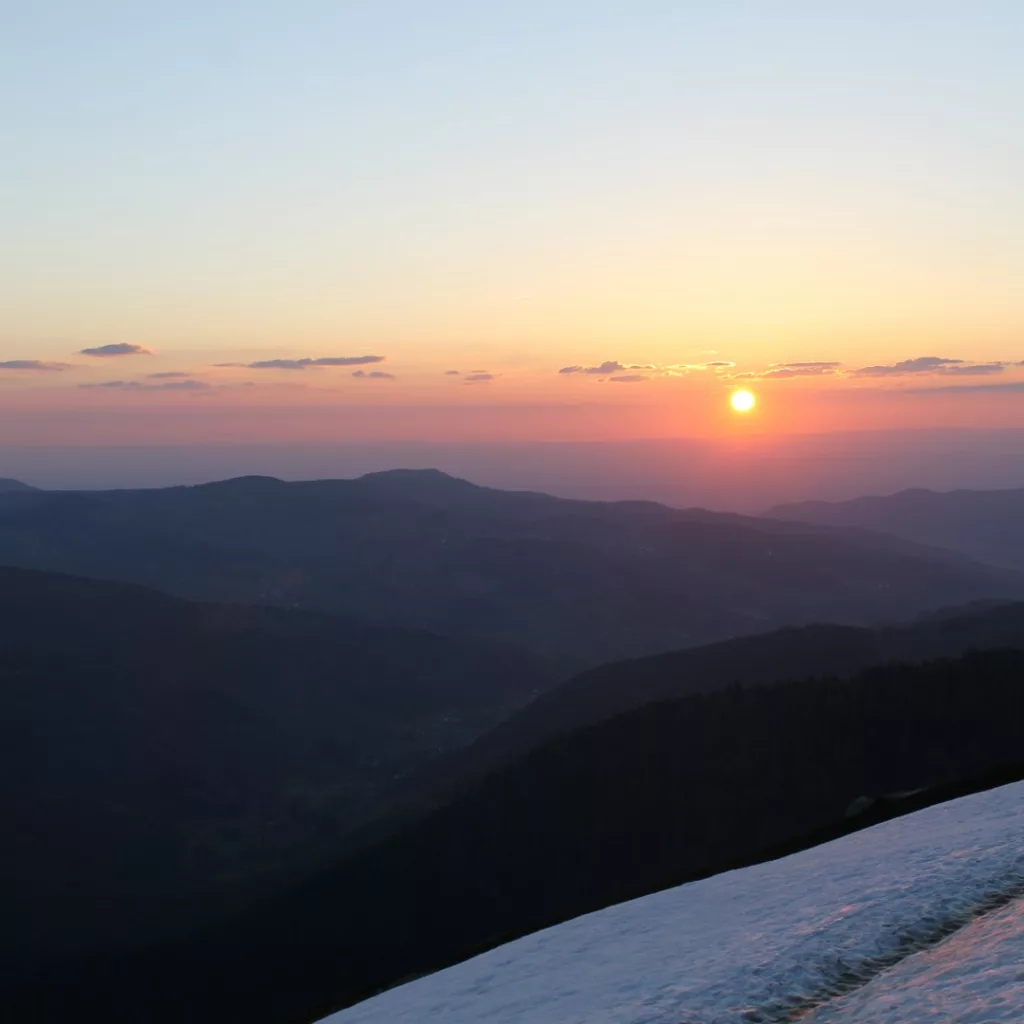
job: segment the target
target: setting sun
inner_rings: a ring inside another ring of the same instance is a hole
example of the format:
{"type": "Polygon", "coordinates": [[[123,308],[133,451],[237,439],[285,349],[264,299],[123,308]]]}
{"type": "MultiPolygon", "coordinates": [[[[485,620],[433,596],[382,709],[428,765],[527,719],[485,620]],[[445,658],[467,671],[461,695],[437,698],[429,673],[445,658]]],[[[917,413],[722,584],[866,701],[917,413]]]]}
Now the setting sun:
{"type": "Polygon", "coordinates": [[[756,406],[756,398],[754,394],[747,390],[738,390],[731,395],[730,404],[734,411],[744,413],[751,411],[756,406]]]}

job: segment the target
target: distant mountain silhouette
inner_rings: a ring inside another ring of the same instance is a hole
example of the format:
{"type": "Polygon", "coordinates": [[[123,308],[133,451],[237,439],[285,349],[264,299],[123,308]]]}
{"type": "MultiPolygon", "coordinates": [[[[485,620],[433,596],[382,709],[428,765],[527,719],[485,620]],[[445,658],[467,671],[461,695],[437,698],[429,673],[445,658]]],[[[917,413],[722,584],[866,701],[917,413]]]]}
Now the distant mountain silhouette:
{"type": "Polygon", "coordinates": [[[17,480],[9,478],[0,478],[0,493],[34,491],[38,489],[17,480]]]}
{"type": "Polygon", "coordinates": [[[831,526],[854,527],[884,531],[920,542],[956,550],[991,564],[1019,569],[1024,568],[1024,489],[983,491],[961,490],[947,492],[913,489],[886,496],[870,496],[839,503],[811,502],[779,506],[767,513],[773,518],[831,526]]]}
{"type": "Polygon", "coordinates": [[[1024,577],[891,537],[696,510],[681,511],[646,502],[600,503],[483,488],[435,471],[395,471],[346,480],[285,483],[268,477],[246,477],[209,485],[142,491],[10,493],[0,496],[0,563],[143,584],[192,599],[317,609],[492,643],[508,644],[571,660],[577,666],[684,647],[791,624],[825,621],[865,624],[908,617],[928,609],[986,597],[1024,597],[1024,577]]]}
{"type": "Polygon", "coordinates": [[[557,678],[549,667],[519,652],[310,612],[190,603],[139,587],[0,567],[0,815],[5,837],[0,849],[0,874],[6,881],[0,924],[0,957],[52,948],[89,949],[195,922],[307,870],[325,855],[335,856],[347,829],[366,815],[397,778],[479,735],[557,678]]]}
{"type": "Polygon", "coordinates": [[[50,963],[23,970],[8,990],[8,1003],[26,1020],[212,1024],[235,1019],[252,1024],[300,1024],[384,987],[585,912],[840,833],[875,819],[850,815],[876,797],[895,794],[875,808],[920,799],[901,795],[990,773],[1018,772],[1024,753],[1024,650],[1000,650],[914,665],[887,665],[845,680],[826,678],[745,688],[733,686],[679,700],[660,702],[553,739],[478,783],[449,805],[374,847],[200,934],[133,952],[50,963]]]}

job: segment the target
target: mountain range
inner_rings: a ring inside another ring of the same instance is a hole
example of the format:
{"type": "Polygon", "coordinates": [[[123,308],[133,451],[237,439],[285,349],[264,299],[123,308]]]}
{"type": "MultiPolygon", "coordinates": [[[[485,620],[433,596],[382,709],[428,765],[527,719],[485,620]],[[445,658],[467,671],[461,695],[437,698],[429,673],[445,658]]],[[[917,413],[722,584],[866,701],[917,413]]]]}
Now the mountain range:
{"type": "Polygon", "coordinates": [[[878,530],[917,541],[959,551],[971,557],[991,564],[1024,569],[1024,489],[934,491],[923,489],[912,489],[885,496],[867,496],[839,503],[809,502],[778,506],[767,513],[772,518],[823,525],[878,530]]]}
{"type": "Polygon", "coordinates": [[[0,633],[0,814],[7,830],[0,869],[9,880],[0,909],[2,988],[19,1019],[194,1024],[299,1024],[380,989],[569,917],[847,830],[916,796],[1024,762],[1020,725],[1024,688],[1024,578],[1010,556],[984,559],[958,534],[946,549],[852,523],[734,515],[641,502],[589,502],[483,488],[434,471],[393,471],[355,479],[288,483],[260,477],[157,490],[56,492],[0,485],[0,633]]]}
{"type": "Polygon", "coordinates": [[[137,491],[15,492],[0,495],[0,564],[137,583],[195,600],[312,609],[468,639],[525,648],[578,667],[705,643],[786,625],[825,621],[864,625],[910,617],[922,611],[983,598],[1024,596],[1024,575],[881,534],[634,502],[602,503],[483,488],[435,471],[396,471],[351,479],[287,483],[271,478],[242,478],[209,485],[137,491]]]}

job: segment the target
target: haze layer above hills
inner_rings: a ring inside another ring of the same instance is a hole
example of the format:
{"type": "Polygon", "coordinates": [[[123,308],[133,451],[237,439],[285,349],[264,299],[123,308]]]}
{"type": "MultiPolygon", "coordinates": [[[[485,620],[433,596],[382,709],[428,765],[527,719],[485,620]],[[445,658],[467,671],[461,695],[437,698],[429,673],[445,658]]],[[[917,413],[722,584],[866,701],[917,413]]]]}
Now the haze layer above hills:
{"type": "Polygon", "coordinates": [[[248,475],[267,475],[289,480],[348,478],[398,467],[433,468],[492,487],[550,492],[564,497],[597,500],[650,499],[677,507],[699,506],[754,514],[774,505],[811,499],[843,501],[865,494],[885,494],[905,487],[994,489],[1020,486],[1024,478],[1024,430],[953,429],[864,431],[818,434],[747,434],[711,440],[692,437],[606,441],[515,441],[484,435],[474,442],[429,440],[326,443],[254,443],[146,444],[146,417],[163,415],[155,407],[119,417],[119,442],[107,437],[102,444],[57,445],[49,418],[45,439],[30,445],[24,409],[0,409],[0,466],[0,474],[54,490],[156,487],[202,483],[248,475]]]}
{"type": "Polygon", "coordinates": [[[984,598],[1024,596],[1024,576],[881,535],[635,502],[611,503],[573,501],[540,494],[488,490],[434,471],[397,471],[348,480],[288,483],[268,478],[243,478],[204,486],[135,491],[10,493],[0,496],[0,563],[143,584],[193,599],[310,608],[456,636],[523,647],[581,665],[683,647],[789,624],[828,621],[862,624],[909,617],[923,610],[984,598]]]}
{"type": "Polygon", "coordinates": [[[943,492],[915,489],[884,496],[868,496],[841,503],[807,502],[776,507],[767,514],[773,518],[833,526],[854,527],[876,530],[961,552],[988,563],[1020,569],[1024,567],[1024,489],[984,491],[962,490],[943,492]]]}

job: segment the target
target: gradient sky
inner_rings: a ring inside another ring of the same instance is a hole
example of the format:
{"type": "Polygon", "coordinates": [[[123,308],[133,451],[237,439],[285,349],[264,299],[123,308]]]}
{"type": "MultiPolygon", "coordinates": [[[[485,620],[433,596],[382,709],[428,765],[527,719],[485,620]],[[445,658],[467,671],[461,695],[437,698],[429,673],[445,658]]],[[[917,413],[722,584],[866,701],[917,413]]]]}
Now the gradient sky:
{"type": "Polygon", "coordinates": [[[863,0],[859,4],[796,0],[460,2],[416,0],[160,3],[43,0],[5,7],[0,45],[0,101],[5,145],[0,194],[0,442],[23,443],[382,438],[554,438],[712,435],[733,430],[806,431],[887,427],[1024,426],[1024,12],[1019,0],[863,0]],[[724,399],[741,382],[759,393],[759,410],[741,424],[724,399]]]}

